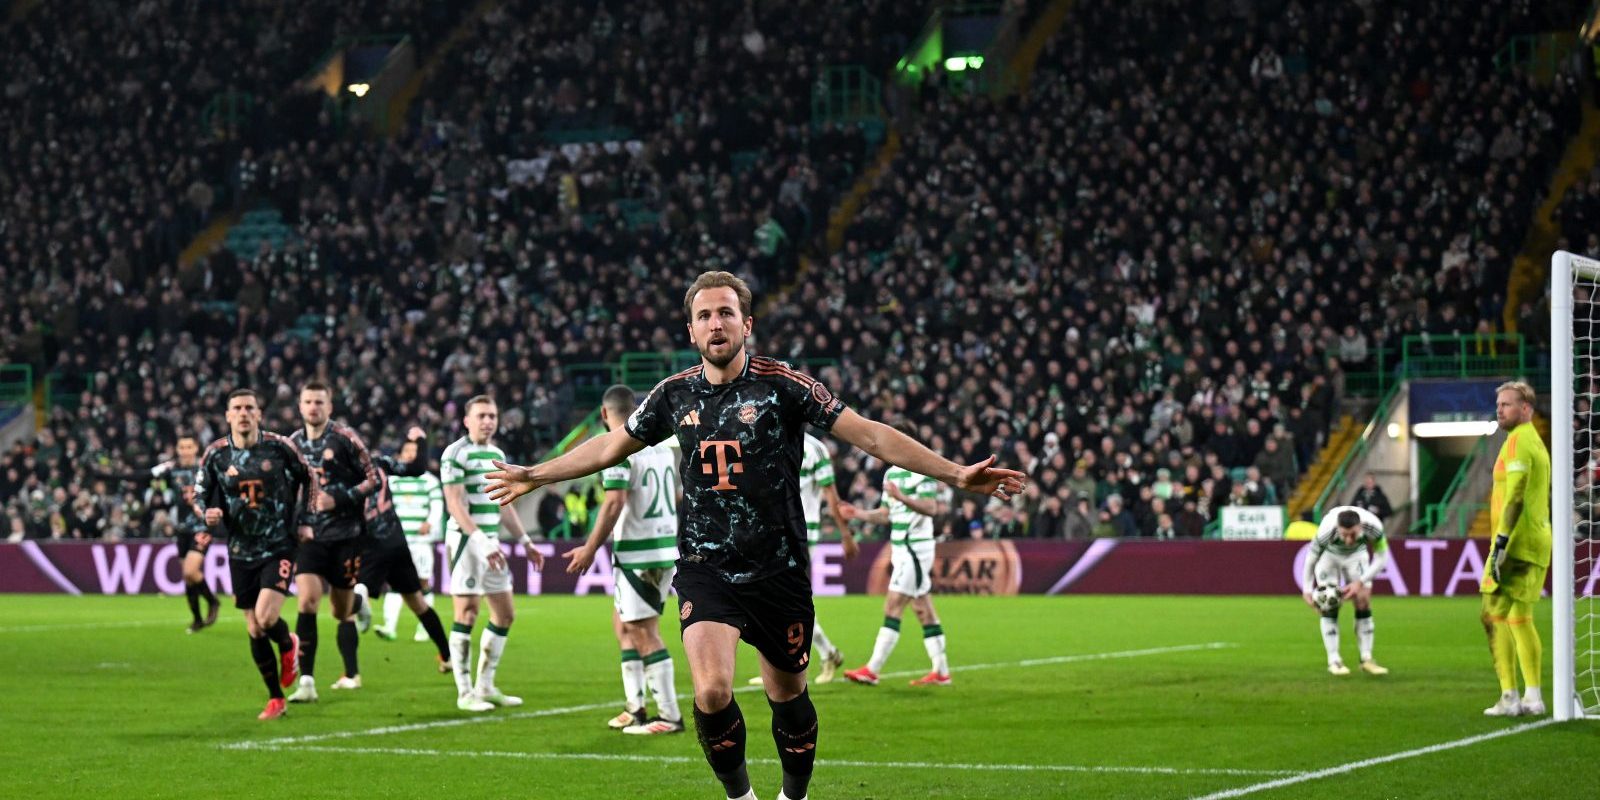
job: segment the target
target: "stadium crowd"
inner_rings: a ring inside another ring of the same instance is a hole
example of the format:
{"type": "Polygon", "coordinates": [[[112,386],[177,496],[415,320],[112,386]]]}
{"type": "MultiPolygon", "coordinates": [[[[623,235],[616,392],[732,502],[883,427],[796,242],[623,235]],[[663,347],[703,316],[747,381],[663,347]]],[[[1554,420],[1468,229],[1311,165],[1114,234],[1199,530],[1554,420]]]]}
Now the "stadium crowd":
{"type": "MultiPolygon", "coordinates": [[[[1,358],[62,374],[60,402],[35,442],[0,457],[0,491],[13,537],[97,537],[161,533],[170,496],[102,478],[155,463],[180,431],[215,439],[221,395],[242,383],[267,392],[269,428],[293,429],[295,387],[313,377],[335,383],[337,414],[386,448],[412,423],[450,440],[465,397],[486,389],[502,400],[501,443],[513,458],[535,458],[579,411],[571,368],[632,352],[682,349],[680,290],[701,269],[727,268],[758,290],[757,348],[775,357],[834,360],[818,376],[874,418],[911,417],[936,449],[968,463],[992,454],[1033,474],[1028,493],[1011,505],[961,498],[939,525],[946,536],[1197,536],[1221,505],[1284,500],[1340,411],[1343,373],[1374,369],[1372,354],[1410,334],[1483,331],[1498,314],[1507,271],[1549,169],[1577,118],[1576,87],[1497,72],[1492,62],[1511,3],[1402,9],[1375,4],[1281,4],[1280,14],[1209,23],[1222,10],[1085,1],[1044,52],[1026,98],[995,101],[946,75],[925,84],[898,157],[849,228],[842,251],[812,258],[830,210],[873,150],[858,126],[811,127],[810,90],[825,64],[858,63],[884,75],[923,21],[898,4],[750,4],[730,23],[723,4],[646,2],[622,14],[526,0],[494,8],[449,52],[398,137],[376,142],[309,109],[279,131],[220,141],[205,135],[197,110],[221,84],[267,93],[297,77],[285,67],[222,65],[223,47],[167,53],[159,30],[130,58],[161,65],[104,109],[92,81],[42,70],[45,53],[112,60],[138,16],[83,33],[29,26],[9,29],[4,109],[29,122],[6,142],[0,280],[17,289],[0,310],[1,358]],[[286,247],[239,256],[221,247],[182,271],[176,253],[223,203],[271,203],[298,234],[286,247]],[[81,142],[50,143],[70,107],[81,142]],[[42,177],[23,192],[5,182],[29,170],[42,177]]],[[[311,29],[264,44],[246,3],[238,13],[183,22],[246,51],[317,53],[311,29]]],[[[844,497],[873,505],[880,468],[858,452],[836,460],[844,497]]],[[[411,3],[396,24],[420,19],[437,19],[411,3]]],[[[177,25],[159,2],[143,13],[177,25]]]]}

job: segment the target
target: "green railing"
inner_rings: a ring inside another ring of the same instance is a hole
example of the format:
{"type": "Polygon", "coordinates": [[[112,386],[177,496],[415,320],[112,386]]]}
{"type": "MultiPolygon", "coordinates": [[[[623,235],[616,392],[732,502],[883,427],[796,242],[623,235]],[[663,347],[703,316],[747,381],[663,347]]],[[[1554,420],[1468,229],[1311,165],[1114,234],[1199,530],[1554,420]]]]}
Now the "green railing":
{"type": "Polygon", "coordinates": [[[1450,502],[1475,469],[1479,460],[1487,451],[1488,444],[1493,436],[1482,436],[1462,462],[1449,484],[1442,494],[1443,501],[1426,505],[1421,515],[1411,523],[1407,534],[1414,536],[1433,536],[1441,534],[1440,530],[1451,511],[1458,510],[1456,525],[1457,535],[1464,536],[1477,512],[1488,505],[1483,503],[1460,504],[1450,502]]]}
{"type": "MultiPolygon", "coordinates": [[[[1436,335],[1423,334],[1404,337],[1399,348],[1389,347],[1374,348],[1369,355],[1375,366],[1373,371],[1345,372],[1346,395],[1357,397],[1383,397],[1402,381],[1414,378],[1461,378],[1503,376],[1523,376],[1527,374],[1526,343],[1519,334],[1490,334],[1436,335]]],[[[1330,351],[1325,355],[1337,358],[1337,351],[1330,351]]]]}
{"type": "Polygon", "coordinates": [[[877,120],[883,118],[882,93],[882,82],[860,65],[828,65],[813,85],[811,103],[813,124],[821,125],[877,120]]]}
{"type": "Polygon", "coordinates": [[[1400,384],[1395,382],[1390,388],[1378,406],[1355,446],[1351,448],[1338,466],[1321,493],[1313,504],[1314,519],[1320,520],[1325,513],[1333,499],[1341,490],[1351,465],[1364,456],[1369,447],[1378,423],[1387,417],[1399,394],[1400,384]]]}
{"type": "MultiPolygon", "coordinates": [[[[554,446],[535,462],[541,463],[563,455],[592,436],[603,431],[603,425],[600,419],[600,409],[597,407],[586,416],[554,446]]],[[[547,539],[565,539],[587,536],[588,530],[586,525],[582,531],[574,530],[570,518],[564,517],[560,523],[550,530],[543,533],[547,539]]],[[[583,490],[587,490],[589,486],[596,478],[592,475],[573,481],[583,490]]],[[[592,512],[589,519],[593,519],[592,512]]]]}
{"type": "Polygon", "coordinates": [[[1518,70],[1552,75],[1564,60],[1569,57],[1577,45],[1576,37],[1569,31],[1553,33],[1515,35],[1493,56],[1493,64],[1498,73],[1505,74],[1518,70]]]}
{"type": "Polygon", "coordinates": [[[33,369],[31,365],[21,364],[0,365],[0,406],[15,405],[26,405],[32,402],[34,392],[33,369]]]}

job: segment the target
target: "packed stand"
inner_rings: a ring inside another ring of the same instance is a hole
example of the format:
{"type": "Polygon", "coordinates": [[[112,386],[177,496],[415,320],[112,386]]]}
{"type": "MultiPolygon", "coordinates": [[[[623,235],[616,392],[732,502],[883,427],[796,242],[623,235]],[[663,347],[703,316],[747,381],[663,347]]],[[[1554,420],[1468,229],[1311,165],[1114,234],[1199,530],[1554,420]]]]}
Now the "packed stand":
{"type": "Polygon", "coordinates": [[[226,168],[240,189],[279,208],[299,235],[285,247],[239,257],[221,246],[183,272],[157,258],[145,293],[118,294],[83,273],[65,291],[83,299],[73,330],[18,358],[42,360],[65,378],[54,388],[69,401],[45,426],[55,446],[19,449],[0,461],[0,490],[35,536],[69,528],[53,488],[109,510],[131,502],[114,482],[97,488],[93,477],[153,463],[180,431],[217,436],[219,398],[236,384],[267,391],[270,429],[295,427],[294,389],[308,378],[335,379],[337,413],[382,447],[395,445],[404,427],[418,422],[443,438],[453,430],[461,399],[488,390],[503,403],[501,439],[509,452],[530,458],[564,431],[576,399],[566,366],[613,360],[626,351],[682,349],[679,303],[671,290],[702,269],[720,266],[746,274],[766,292],[793,275],[794,254],[822,227],[829,204],[869,152],[863,131],[852,125],[810,130],[809,82],[822,65],[849,58],[883,72],[921,22],[896,5],[878,2],[824,14],[821,3],[747,8],[730,29],[721,4],[652,4],[617,15],[555,4],[513,3],[485,15],[415,106],[413,123],[392,141],[376,143],[336,129],[325,114],[281,139],[235,149],[226,168]],[[555,148],[543,131],[623,125],[632,138],[612,146],[555,148]],[[624,201],[641,201],[651,217],[629,216],[624,201]],[[137,375],[117,367],[141,363],[137,375]]]}
{"type": "MultiPolygon", "coordinates": [[[[1216,20],[1198,6],[1081,2],[1042,58],[1028,97],[997,104],[951,85],[925,87],[918,128],[851,228],[843,251],[814,271],[764,323],[781,355],[833,356],[844,362],[837,389],[877,416],[910,416],[937,449],[969,462],[994,454],[1033,473],[1028,493],[1013,505],[963,498],[941,524],[946,536],[1196,536],[1224,505],[1282,502],[1340,414],[1344,372],[1374,369],[1372,353],[1411,334],[1486,331],[1499,314],[1508,270],[1561,146],[1577,125],[1578,95],[1568,74],[1549,87],[1493,68],[1516,4],[1285,4],[1273,15],[1216,20]]],[[[876,503],[878,465],[855,453],[836,464],[846,496],[876,503]]]]}

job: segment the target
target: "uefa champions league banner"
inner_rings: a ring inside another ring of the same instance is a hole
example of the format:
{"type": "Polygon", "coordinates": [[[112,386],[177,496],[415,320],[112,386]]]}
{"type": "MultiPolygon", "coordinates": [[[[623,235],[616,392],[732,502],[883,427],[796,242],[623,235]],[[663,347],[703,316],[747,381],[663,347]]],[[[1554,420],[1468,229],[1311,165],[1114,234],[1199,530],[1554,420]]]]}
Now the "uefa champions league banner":
{"type": "MultiPolygon", "coordinates": [[[[939,543],[931,570],[936,593],[954,594],[1297,594],[1310,543],[1301,541],[1122,540],[1103,539],[1087,541],[982,540],[939,543]]],[[[0,544],[0,593],[182,594],[181,563],[173,542],[60,543],[0,544]]],[[[1376,594],[1407,596],[1470,596],[1476,594],[1489,543],[1470,539],[1403,539],[1390,541],[1391,563],[1373,580],[1376,594]]],[[[580,543],[537,543],[546,560],[544,571],[533,570],[520,545],[502,544],[519,594],[608,594],[614,589],[608,552],[599,553],[589,571],[568,576],[562,554],[580,543]]],[[[840,543],[822,543],[811,547],[811,576],[815,595],[883,594],[890,574],[890,549],[883,542],[867,542],[856,559],[846,560],[840,543]]],[[[213,546],[206,555],[205,576],[216,592],[232,593],[226,548],[213,546]]],[[[1600,587],[1600,563],[1577,578],[1579,595],[1592,597],[1600,587]]],[[[440,544],[433,585],[448,587],[448,558],[440,544]]]]}

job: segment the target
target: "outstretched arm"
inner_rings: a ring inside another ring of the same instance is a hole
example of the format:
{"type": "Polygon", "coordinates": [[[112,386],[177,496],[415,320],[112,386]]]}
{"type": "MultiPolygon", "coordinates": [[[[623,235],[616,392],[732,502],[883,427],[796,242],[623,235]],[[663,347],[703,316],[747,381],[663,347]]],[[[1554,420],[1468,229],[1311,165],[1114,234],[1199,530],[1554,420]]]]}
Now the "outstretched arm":
{"type": "Polygon", "coordinates": [[[502,505],[509,504],[519,497],[546,485],[585,476],[615,464],[644,448],[645,444],[627,433],[623,426],[586,442],[569,452],[548,462],[533,466],[521,466],[495,461],[491,462],[500,470],[486,474],[488,496],[502,505]]]}
{"type": "Polygon", "coordinates": [[[862,417],[850,409],[844,409],[832,427],[833,435],[888,463],[922,474],[963,490],[1008,499],[1024,490],[1027,475],[1018,471],[994,467],[994,456],[972,465],[962,466],[940,456],[915,440],[886,425],[862,417]]]}

